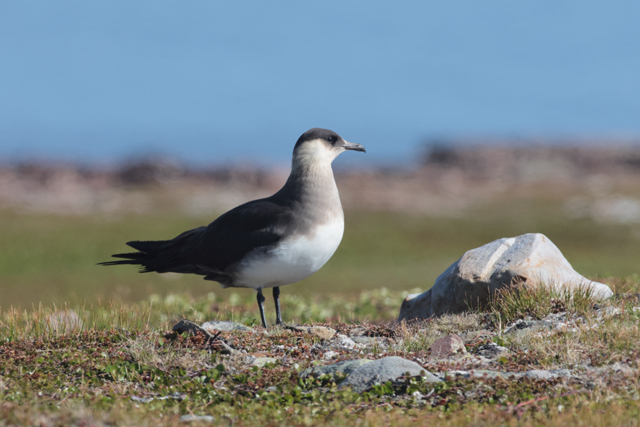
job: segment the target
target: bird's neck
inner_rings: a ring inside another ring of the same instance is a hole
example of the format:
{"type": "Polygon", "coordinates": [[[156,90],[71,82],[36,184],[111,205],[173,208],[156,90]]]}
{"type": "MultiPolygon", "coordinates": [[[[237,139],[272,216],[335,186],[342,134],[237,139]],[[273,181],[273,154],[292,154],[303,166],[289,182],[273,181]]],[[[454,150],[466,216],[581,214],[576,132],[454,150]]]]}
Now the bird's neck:
{"type": "Polygon", "coordinates": [[[290,195],[292,204],[296,207],[304,208],[308,210],[318,212],[323,211],[330,215],[338,214],[342,215],[342,208],[330,161],[314,162],[307,162],[294,159],[290,175],[281,192],[284,194],[290,195]]]}

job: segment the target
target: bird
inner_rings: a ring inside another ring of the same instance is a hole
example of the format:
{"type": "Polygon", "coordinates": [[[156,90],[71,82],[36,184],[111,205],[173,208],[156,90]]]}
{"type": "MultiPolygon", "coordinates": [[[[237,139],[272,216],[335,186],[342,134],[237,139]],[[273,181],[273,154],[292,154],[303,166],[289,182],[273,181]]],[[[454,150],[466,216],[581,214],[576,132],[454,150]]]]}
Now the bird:
{"type": "Polygon", "coordinates": [[[331,166],[334,159],[345,151],[367,152],[363,145],[346,141],[333,130],[313,128],[301,134],[294,147],[290,175],[282,188],[270,197],[247,202],[223,214],[208,225],[186,231],[171,240],[149,241],[132,241],[125,243],[138,251],[111,255],[121,260],[104,262],[98,265],[139,265],[140,272],[187,273],[204,276],[205,280],[217,281],[222,287],[251,288],[256,291],[262,326],[267,329],[264,305],[263,289],[272,288],[276,312],[276,325],[283,324],[280,306],[280,287],[305,279],[320,269],[333,255],[341,242],[344,231],[344,213],[331,166]]]}

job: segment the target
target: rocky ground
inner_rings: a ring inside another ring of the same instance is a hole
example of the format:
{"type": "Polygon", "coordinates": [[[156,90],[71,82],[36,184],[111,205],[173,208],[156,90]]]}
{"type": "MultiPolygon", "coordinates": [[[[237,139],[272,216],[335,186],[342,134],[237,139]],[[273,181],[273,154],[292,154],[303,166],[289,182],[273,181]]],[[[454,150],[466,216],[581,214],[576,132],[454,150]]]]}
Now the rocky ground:
{"type": "MultiPolygon", "coordinates": [[[[546,418],[550,425],[566,409],[576,414],[583,408],[611,408],[605,405],[623,405],[625,411],[637,407],[640,358],[640,302],[638,293],[618,294],[605,302],[557,300],[536,308],[535,298],[503,299],[483,311],[401,323],[334,323],[262,327],[227,321],[196,323],[184,319],[167,332],[146,327],[101,329],[77,322],[73,314],[48,319],[36,334],[14,329],[14,337],[6,335],[0,349],[1,394],[0,417],[5,424],[70,425],[170,425],[190,423],[233,425],[305,425],[314,424],[355,425],[366,420],[371,426],[392,423],[405,426],[438,414],[447,414],[449,425],[457,425],[459,415],[471,410],[488,416],[476,425],[490,425],[497,417],[504,421],[546,418]]],[[[5,333],[10,324],[5,317],[5,333]]]]}
{"type": "MultiPolygon", "coordinates": [[[[640,171],[640,145],[613,141],[595,141],[590,145],[549,145],[542,142],[496,141],[491,143],[464,145],[435,145],[409,168],[394,168],[374,167],[361,170],[347,170],[336,164],[336,175],[345,208],[355,210],[409,212],[418,214],[443,215],[459,214],[487,204],[504,202],[505,198],[555,197],[563,200],[565,214],[573,218],[586,217],[607,222],[640,223],[640,198],[638,194],[640,171]]],[[[171,159],[152,157],[108,167],[84,166],[43,162],[27,162],[16,164],[0,164],[0,209],[10,209],[22,212],[73,215],[132,213],[144,214],[174,208],[185,214],[194,216],[225,211],[245,201],[269,195],[281,187],[289,172],[288,168],[265,169],[246,166],[219,166],[206,169],[194,169],[171,159]]]]}

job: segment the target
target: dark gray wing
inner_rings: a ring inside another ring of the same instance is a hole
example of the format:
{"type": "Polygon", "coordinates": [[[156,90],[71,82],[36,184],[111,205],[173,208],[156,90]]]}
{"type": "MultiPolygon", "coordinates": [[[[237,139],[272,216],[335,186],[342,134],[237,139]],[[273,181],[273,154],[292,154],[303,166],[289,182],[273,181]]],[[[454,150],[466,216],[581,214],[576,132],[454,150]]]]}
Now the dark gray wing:
{"type": "Polygon", "coordinates": [[[272,198],[268,198],[248,202],[233,209],[222,215],[206,227],[200,227],[186,231],[173,239],[162,241],[134,241],[126,243],[140,252],[116,254],[112,257],[125,259],[101,263],[101,265],[113,265],[130,264],[143,266],[141,272],[167,272],[190,273],[205,275],[214,280],[222,279],[224,275],[217,277],[215,272],[224,273],[228,267],[238,262],[253,249],[270,246],[279,242],[294,225],[291,207],[278,202],[272,198]]]}
{"type": "Polygon", "coordinates": [[[261,199],[244,204],[233,209],[222,215],[198,233],[194,234],[182,248],[180,255],[183,260],[188,263],[221,271],[225,271],[229,266],[238,262],[247,254],[256,248],[274,245],[279,242],[291,227],[293,222],[292,211],[290,207],[277,203],[271,199],[261,199]]]}

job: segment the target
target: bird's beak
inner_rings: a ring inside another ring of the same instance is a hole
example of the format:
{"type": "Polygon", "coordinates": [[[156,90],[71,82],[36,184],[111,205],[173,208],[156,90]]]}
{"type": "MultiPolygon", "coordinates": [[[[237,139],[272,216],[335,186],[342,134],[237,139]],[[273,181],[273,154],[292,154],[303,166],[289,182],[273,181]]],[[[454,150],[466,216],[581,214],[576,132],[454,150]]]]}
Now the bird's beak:
{"type": "Polygon", "coordinates": [[[349,150],[365,152],[366,153],[365,147],[363,145],[349,142],[348,141],[344,141],[344,143],[343,147],[345,150],[349,150]]]}

